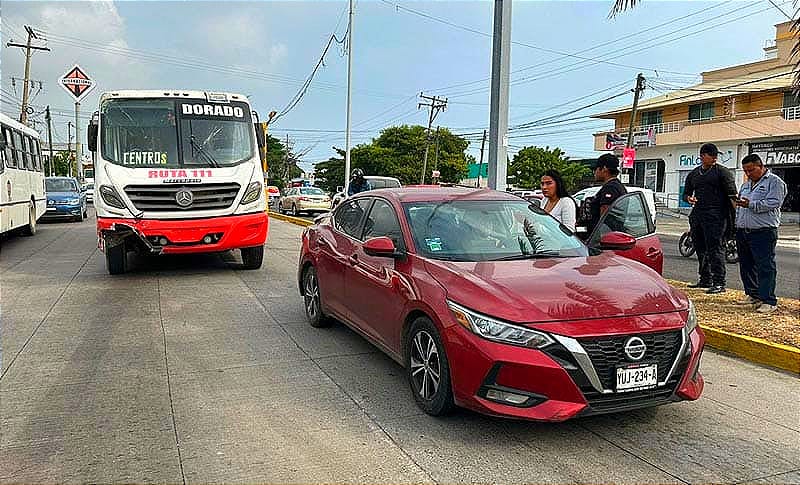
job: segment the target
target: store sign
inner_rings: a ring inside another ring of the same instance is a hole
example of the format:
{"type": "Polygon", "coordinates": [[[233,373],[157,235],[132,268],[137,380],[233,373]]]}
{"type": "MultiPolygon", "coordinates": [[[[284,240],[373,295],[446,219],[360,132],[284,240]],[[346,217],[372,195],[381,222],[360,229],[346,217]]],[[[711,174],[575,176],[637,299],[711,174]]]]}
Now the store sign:
{"type": "MultiPolygon", "coordinates": [[[[676,153],[676,158],[678,162],[678,170],[690,170],[702,164],[699,153],[701,145],[698,145],[690,150],[683,150],[676,153]]],[[[737,145],[730,146],[718,146],[719,154],[717,158],[717,163],[731,169],[737,168],[737,145]]]]}
{"type": "Polygon", "coordinates": [[[800,164],[800,139],[788,140],[750,144],[750,154],[756,153],[767,166],[781,165],[796,165],[800,164]]]}
{"type": "MultiPolygon", "coordinates": [[[[651,128],[647,130],[634,132],[632,145],[637,148],[646,147],[651,147],[656,145],[656,132],[651,128]]],[[[628,133],[608,133],[606,136],[606,149],[609,150],[622,151],[627,145],[628,137],[628,133]]]]}
{"type": "Polygon", "coordinates": [[[623,151],[622,168],[633,168],[634,166],[636,150],[633,148],[625,148],[623,151]]]}

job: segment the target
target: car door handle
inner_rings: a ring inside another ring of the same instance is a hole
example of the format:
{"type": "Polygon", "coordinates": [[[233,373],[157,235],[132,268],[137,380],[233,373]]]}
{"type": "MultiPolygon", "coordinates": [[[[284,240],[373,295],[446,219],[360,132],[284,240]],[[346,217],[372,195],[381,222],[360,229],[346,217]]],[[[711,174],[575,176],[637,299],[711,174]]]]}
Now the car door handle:
{"type": "Polygon", "coordinates": [[[357,265],[359,263],[358,256],[354,254],[354,255],[349,256],[348,259],[349,263],[353,266],[357,265]]]}
{"type": "Polygon", "coordinates": [[[651,259],[655,259],[661,255],[662,251],[659,249],[653,248],[649,248],[646,254],[647,257],[651,259]]]}

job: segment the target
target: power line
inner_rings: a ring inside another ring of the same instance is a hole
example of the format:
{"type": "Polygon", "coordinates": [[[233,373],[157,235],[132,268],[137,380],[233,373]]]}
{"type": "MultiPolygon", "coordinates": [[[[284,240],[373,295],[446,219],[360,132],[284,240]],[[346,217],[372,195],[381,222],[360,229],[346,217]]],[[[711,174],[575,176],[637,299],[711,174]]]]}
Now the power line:
{"type": "MultiPolygon", "coordinates": [[[[651,71],[659,71],[674,74],[689,74],[687,73],[659,69],[628,65],[605,60],[604,59],[587,57],[543,47],[523,42],[512,40],[510,43],[539,51],[558,55],[562,57],[570,57],[580,59],[586,61],[593,61],[624,68],[651,71]]],[[[397,4],[388,0],[380,0],[384,3],[393,6],[398,10],[403,10],[418,16],[434,21],[462,30],[486,37],[492,38],[492,34],[484,32],[465,26],[416,10],[397,4]]]]}

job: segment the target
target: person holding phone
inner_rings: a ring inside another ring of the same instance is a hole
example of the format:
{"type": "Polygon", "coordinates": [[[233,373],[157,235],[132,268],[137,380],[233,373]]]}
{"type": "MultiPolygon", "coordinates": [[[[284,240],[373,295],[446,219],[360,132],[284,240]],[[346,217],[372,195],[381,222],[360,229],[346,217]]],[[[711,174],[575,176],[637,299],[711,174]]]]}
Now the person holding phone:
{"type": "Polygon", "coordinates": [[[757,153],[742,158],[742,167],[748,180],[743,183],[736,200],[736,238],[739,257],[740,273],[746,296],[739,304],[755,308],[758,313],[771,313],[777,309],[777,300],[775,293],[777,270],[775,260],[775,253],[781,216],[780,209],[787,194],[787,190],[785,182],[766,168],[757,153]]]}
{"type": "Polygon", "coordinates": [[[736,196],[736,188],[732,172],[725,167],[717,164],[718,149],[714,144],[706,143],[700,147],[701,165],[695,168],[686,178],[683,199],[693,206],[689,219],[691,236],[698,256],[699,280],[694,284],[688,286],[692,288],[707,288],[706,293],[713,294],[725,292],[726,280],[725,255],[726,233],[731,227],[731,222],[736,196]]]}

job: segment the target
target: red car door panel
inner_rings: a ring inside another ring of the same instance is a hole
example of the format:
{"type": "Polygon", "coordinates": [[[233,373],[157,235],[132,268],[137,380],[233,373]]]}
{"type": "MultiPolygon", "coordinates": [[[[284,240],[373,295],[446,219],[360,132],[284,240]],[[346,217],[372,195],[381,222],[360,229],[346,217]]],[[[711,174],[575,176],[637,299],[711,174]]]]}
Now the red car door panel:
{"type": "Polygon", "coordinates": [[[645,200],[640,192],[631,192],[617,199],[601,218],[588,240],[589,247],[598,247],[600,238],[605,234],[611,231],[618,231],[626,233],[636,238],[636,244],[632,249],[614,252],[619,255],[642,263],[661,274],[663,270],[663,253],[659,239],[655,232],[655,225],[645,200]]]}

